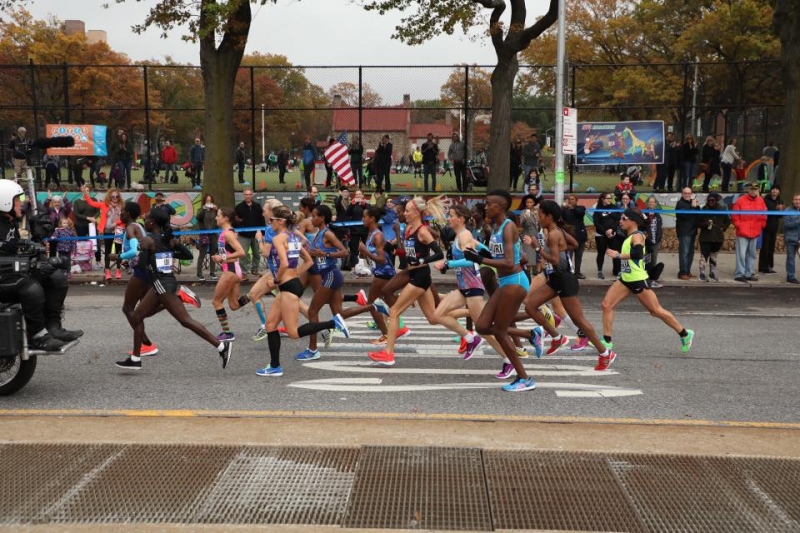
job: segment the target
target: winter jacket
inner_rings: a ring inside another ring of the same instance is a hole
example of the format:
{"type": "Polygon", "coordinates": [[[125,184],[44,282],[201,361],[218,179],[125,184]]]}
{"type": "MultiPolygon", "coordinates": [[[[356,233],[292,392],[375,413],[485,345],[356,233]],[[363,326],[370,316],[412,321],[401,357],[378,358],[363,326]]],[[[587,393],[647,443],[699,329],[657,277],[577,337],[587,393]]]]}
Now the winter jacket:
{"type": "MultiPolygon", "coordinates": [[[[696,216],[691,214],[676,214],[676,231],[678,237],[691,235],[697,233],[696,224],[696,216]]],[[[676,202],[675,210],[699,210],[699,207],[693,207],[690,201],[685,200],[682,198],[676,202]]]]}
{"type": "Polygon", "coordinates": [[[205,154],[205,149],[202,145],[194,144],[190,149],[190,161],[193,165],[197,164],[201,164],[204,162],[205,154]]]}
{"type": "MultiPolygon", "coordinates": [[[[237,222],[234,227],[248,228],[253,227],[264,227],[266,223],[264,218],[262,206],[257,202],[253,202],[249,205],[243,201],[234,208],[236,214],[237,222]]],[[[241,232],[237,231],[238,235],[244,238],[253,238],[255,235],[255,231],[245,231],[241,232]]]]}
{"type": "MultiPolygon", "coordinates": [[[[365,200],[359,203],[351,203],[346,210],[346,216],[349,221],[357,221],[362,220],[363,212],[368,205],[365,200]]],[[[367,235],[367,230],[365,226],[361,225],[356,225],[349,228],[351,235],[367,235]]]]}
{"type": "Polygon", "coordinates": [[[309,166],[313,167],[316,157],[316,151],[315,147],[311,144],[305,144],[302,149],[302,160],[305,167],[308,168],[309,166]]]}
{"type": "Polygon", "coordinates": [[[619,225],[621,213],[604,211],[595,211],[593,214],[593,220],[595,228],[595,235],[601,237],[605,237],[606,231],[610,229],[616,234],[619,225]]]}
{"type": "Polygon", "coordinates": [[[584,243],[588,240],[588,236],[585,222],[586,208],[579,205],[572,208],[566,207],[562,212],[562,217],[565,224],[571,226],[574,230],[576,241],[580,244],[584,243]]]}
{"type": "Polygon", "coordinates": [[[784,242],[800,242],[800,211],[796,210],[793,206],[790,206],[785,209],[785,212],[792,212],[797,214],[787,215],[783,217],[784,229],[784,242]]]}
{"type": "MultiPolygon", "coordinates": [[[[736,230],[737,237],[751,238],[756,238],[759,236],[766,225],[767,219],[767,215],[733,215],[731,218],[736,230]]],[[[766,205],[763,199],[759,196],[753,198],[748,194],[742,194],[733,205],[733,211],[766,211],[766,205]]]]}
{"type": "MultiPolygon", "coordinates": [[[[782,216],[776,215],[768,215],[767,218],[766,230],[767,230],[774,234],[777,234],[782,216]]],[[[778,211],[778,205],[784,203],[779,197],[774,201],[768,193],[763,198],[768,211],[778,211]]]]}
{"type": "Polygon", "coordinates": [[[650,247],[660,244],[663,238],[663,219],[659,213],[648,213],[646,217],[644,228],[646,235],[646,244],[650,247]]]}
{"type": "Polygon", "coordinates": [[[59,218],[63,217],[68,218],[72,211],[72,207],[69,201],[65,198],[62,199],[62,204],[61,208],[57,210],[51,206],[52,202],[49,197],[44,203],[44,207],[49,220],[54,227],[58,227],[59,218]]]}
{"type": "Polygon", "coordinates": [[[174,146],[163,147],[161,154],[161,161],[165,164],[175,164],[177,160],[177,152],[174,146]]]}
{"type": "Polygon", "coordinates": [[[701,214],[697,216],[697,225],[700,230],[698,240],[702,242],[719,243],[724,242],[725,233],[731,222],[730,216],[723,214],[713,214],[713,211],[726,211],[727,207],[723,204],[712,208],[707,203],[701,210],[701,214]]]}

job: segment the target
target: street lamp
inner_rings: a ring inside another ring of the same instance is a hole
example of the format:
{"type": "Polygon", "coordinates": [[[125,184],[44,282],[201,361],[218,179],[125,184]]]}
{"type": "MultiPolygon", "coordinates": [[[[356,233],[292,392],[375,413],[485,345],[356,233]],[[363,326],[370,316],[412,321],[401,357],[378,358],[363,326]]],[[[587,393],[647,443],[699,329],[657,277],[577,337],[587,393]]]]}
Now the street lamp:
{"type": "Polygon", "coordinates": [[[262,160],[262,164],[265,164],[266,160],[265,159],[265,104],[262,103],[261,108],[261,142],[262,160]]]}

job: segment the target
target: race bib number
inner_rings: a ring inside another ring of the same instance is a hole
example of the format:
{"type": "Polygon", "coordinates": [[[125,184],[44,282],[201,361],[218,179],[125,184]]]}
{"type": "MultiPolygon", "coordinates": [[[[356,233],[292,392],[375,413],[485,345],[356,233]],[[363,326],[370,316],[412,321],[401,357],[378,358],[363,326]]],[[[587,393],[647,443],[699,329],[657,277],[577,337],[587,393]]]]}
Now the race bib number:
{"type": "Polygon", "coordinates": [[[172,252],[159,252],[155,254],[155,258],[156,268],[159,273],[166,274],[172,274],[173,256],[172,252]]]}
{"type": "Polygon", "coordinates": [[[287,251],[288,249],[287,256],[296,258],[300,256],[300,252],[302,245],[299,241],[289,241],[287,245],[287,251]]]}
{"type": "Polygon", "coordinates": [[[619,261],[621,261],[621,271],[627,273],[631,273],[631,269],[630,267],[629,260],[625,259],[619,261]]]}
{"type": "Polygon", "coordinates": [[[125,228],[118,226],[117,225],[114,229],[114,242],[118,244],[122,244],[123,242],[123,236],[125,233],[125,228]]]}
{"type": "Polygon", "coordinates": [[[326,266],[327,264],[327,258],[324,256],[320,256],[322,257],[315,257],[316,261],[318,266],[326,266]]]}
{"type": "Polygon", "coordinates": [[[504,257],[505,253],[504,252],[504,244],[496,242],[490,242],[490,251],[493,257],[496,258],[504,257]]]}

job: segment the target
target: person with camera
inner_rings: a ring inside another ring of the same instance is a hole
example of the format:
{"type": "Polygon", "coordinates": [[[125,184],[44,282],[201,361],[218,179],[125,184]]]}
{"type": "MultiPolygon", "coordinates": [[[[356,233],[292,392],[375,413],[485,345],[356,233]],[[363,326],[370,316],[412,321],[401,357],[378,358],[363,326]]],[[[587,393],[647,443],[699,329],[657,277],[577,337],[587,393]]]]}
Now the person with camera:
{"type": "MultiPolygon", "coordinates": [[[[45,247],[40,244],[22,240],[19,231],[19,223],[23,215],[23,202],[24,190],[16,183],[11,180],[0,180],[0,303],[21,303],[26,321],[30,348],[51,351],[61,349],[66,342],[71,342],[84,334],[81,330],[69,331],[62,328],[61,317],[68,288],[67,281],[63,271],[58,268],[59,258],[48,260],[45,247]],[[2,258],[24,258],[30,258],[31,270],[23,273],[15,268],[6,269],[3,265],[2,258]],[[35,251],[37,257],[31,257],[35,251]]],[[[34,232],[34,236],[38,238],[42,233],[50,233],[45,227],[34,232]]]]}
{"type": "Polygon", "coordinates": [[[19,127],[16,134],[9,143],[9,149],[12,153],[13,164],[14,166],[15,179],[18,180],[23,177],[24,172],[27,167],[31,149],[31,140],[27,138],[27,130],[23,127],[19,127]]]}

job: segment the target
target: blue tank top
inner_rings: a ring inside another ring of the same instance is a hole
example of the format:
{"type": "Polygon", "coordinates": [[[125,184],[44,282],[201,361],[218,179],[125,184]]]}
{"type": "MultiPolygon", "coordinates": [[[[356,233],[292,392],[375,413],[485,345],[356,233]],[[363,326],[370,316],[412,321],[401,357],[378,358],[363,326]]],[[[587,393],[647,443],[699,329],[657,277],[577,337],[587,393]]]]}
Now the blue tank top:
{"type": "Polygon", "coordinates": [[[378,250],[374,244],[374,235],[381,230],[376,229],[367,237],[366,246],[370,253],[384,258],[385,262],[383,263],[376,263],[370,259],[367,260],[370,267],[373,272],[373,275],[394,276],[395,272],[394,266],[388,261],[389,257],[385,250],[378,250]]]}
{"type": "MultiPolygon", "coordinates": [[[[496,231],[492,233],[489,243],[489,248],[493,259],[505,259],[504,241],[503,234],[505,226],[510,222],[510,219],[506,219],[499,227],[496,231]]],[[[521,259],[521,255],[520,242],[519,239],[514,243],[514,263],[519,266],[521,259]]]]}
{"type": "MultiPolygon", "coordinates": [[[[299,238],[293,232],[284,232],[287,236],[287,256],[288,262],[287,267],[291,269],[297,268],[301,252],[302,245],[299,238]]],[[[270,253],[270,255],[273,259],[275,266],[275,273],[280,267],[280,259],[273,243],[270,253]]],[[[273,240],[276,235],[274,235],[273,240]]]]}
{"type": "MultiPolygon", "coordinates": [[[[310,242],[310,248],[313,250],[318,250],[328,254],[338,252],[337,248],[324,245],[324,234],[328,231],[329,227],[318,232],[310,242]]],[[[323,257],[313,257],[316,266],[320,273],[328,272],[333,269],[339,267],[336,258],[321,256],[323,257]]]]}
{"type": "MultiPolygon", "coordinates": [[[[127,235],[127,231],[123,234],[122,249],[122,254],[130,252],[131,248],[130,240],[127,235]]],[[[132,269],[142,270],[146,270],[146,265],[138,269],[138,254],[127,261],[132,269]]],[[[140,230],[142,237],[139,241],[143,239],[146,234],[145,230],[141,224],[134,223],[140,230]]]]}
{"type": "MultiPolygon", "coordinates": [[[[478,265],[473,264],[473,267],[457,267],[455,270],[459,290],[478,289],[485,289],[478,269],[478,265]]],[[[457,235],[452,244],[451,248],[453,260],[457,260],[464,259],[463,251],[459,248],[457,235]]]]}

